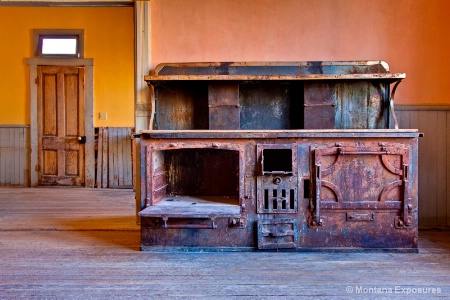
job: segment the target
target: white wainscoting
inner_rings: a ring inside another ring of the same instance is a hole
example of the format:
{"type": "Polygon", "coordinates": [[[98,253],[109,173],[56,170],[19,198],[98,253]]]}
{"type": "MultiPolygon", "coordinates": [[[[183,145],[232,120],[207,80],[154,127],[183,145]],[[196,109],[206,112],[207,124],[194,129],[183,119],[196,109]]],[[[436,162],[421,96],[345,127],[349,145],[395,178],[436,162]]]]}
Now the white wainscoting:
{"type": "Polygon", "coordinates": [[[99,127],[98,130],[97,146],[96,179],[96,187],[101,188],[133,188],[133,176],[134,172],[133,163],[133,142],[131,137],[135,129],[128,127],[99,127]]]}
{"type": "Polygon", "coordinates": [[[29,163],[30,159],[29,136],[29,127],[24,125],[0,125],[0,186],[29,186],[29,163]]]}
{"type": "Polygon", "coordinates": [[[398,105],[396,108],[396,112],[399,123],[399,128],[408,129],[417,129],[425,135],[419,139],[419,218],[419,228],[450,228],[450,106],[446,105],[427,106],[421,105],[414,106],[398,105]]]}

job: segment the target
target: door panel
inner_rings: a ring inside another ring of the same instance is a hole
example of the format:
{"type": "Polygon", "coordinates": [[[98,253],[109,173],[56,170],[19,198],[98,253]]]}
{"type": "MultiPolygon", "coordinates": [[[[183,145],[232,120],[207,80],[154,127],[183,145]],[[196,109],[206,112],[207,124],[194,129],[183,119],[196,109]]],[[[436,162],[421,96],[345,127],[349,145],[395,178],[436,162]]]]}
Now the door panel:
{"type": "Polygon", "coordinates": [[[39,185],[84,185],[84,144],[79,143],[78,137],[85,135],[84,120],[84,68],[76,67],[46,66],[39,66],[38,71],[38,136],[39,144],[38,155],[40,169],[39,174],[39,185]]]}
{"type": "Polygon", "coordinates": [[[309,224],[314,226],[323,224],[321,215],[328,214],[347,212],[347,221],[373,221],[376,214],[378,218],[385,218],[385,222],[394,226],[409,227],[412,223],[411,212],[414,207],[410,196],[409,171],[409,149],[395,145],[387,146],[381,146],[376,142],[368,143],[363,146],[356,143],[342,143],[319,147],[314,152],[314,175],[315,181],[314,204],[314,211],[309,224]]]}

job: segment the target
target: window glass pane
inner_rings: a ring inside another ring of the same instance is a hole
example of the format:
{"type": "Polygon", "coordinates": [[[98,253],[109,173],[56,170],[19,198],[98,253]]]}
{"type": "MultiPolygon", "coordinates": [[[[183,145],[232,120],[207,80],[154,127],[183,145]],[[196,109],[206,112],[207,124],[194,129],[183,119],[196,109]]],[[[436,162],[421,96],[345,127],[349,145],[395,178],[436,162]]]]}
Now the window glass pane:
{"type": "Polygon", "coordinates": [[[53,54],[72,55],[76,55],[77,53],[77,39],[75,38],[43,38],[42,41],[42,54],[53,54]]]}

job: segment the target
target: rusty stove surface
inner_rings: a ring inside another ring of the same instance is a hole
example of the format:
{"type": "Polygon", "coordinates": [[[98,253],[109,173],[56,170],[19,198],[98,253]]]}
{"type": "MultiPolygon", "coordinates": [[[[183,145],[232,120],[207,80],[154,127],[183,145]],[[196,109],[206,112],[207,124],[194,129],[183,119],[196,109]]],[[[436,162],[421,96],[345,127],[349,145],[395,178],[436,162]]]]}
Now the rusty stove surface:
{"type": "Polygon", "coordinates": [[[389,84],[399,84],[405,74],[390,74],[386,63],[380,62],[307,62],[302,63],[222,63],[166,64],[157,67],[155,74],[145,77],[155,90],[155,130],[141,131],[141,198],[146,203],[141,212],[141,250],[231,251],[246,250],[310,251],[384,251],[417,252],[417,178],[418,130],[388,129],[398,127],[393,116],[393,93],[389,84]]]}

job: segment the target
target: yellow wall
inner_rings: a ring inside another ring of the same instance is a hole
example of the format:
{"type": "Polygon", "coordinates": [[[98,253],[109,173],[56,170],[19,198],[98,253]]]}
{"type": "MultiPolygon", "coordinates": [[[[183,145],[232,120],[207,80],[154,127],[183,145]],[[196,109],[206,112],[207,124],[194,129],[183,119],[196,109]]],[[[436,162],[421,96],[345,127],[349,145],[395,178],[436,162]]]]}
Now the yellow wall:
{"type": "Polygon", "coordinates": [[[266,0],[152,0],[151,20],[152,66],[162,62],[229,61],[315,61],[338,60],[385,60],[390,66],[392,72],[406,73],[407,77],[399,87],[396,99],[397,103],[412,104],[450,104],[450,74],[446,68],[450,63],[450,1],[445,0],[266,0]]]}
{"type": "Polygon", "coordinates": [[[133,7],[118,7],[114,8],[96,7],[87,8],[75,7],[68,8],[58,7],[0,7],[0,39],[1,43],[0,52],[0,65],[3,69],[0,73],[0,124],[29,124],[29,101],[30,97],[29,80],[29,68],[24,60],[32,56],[32,29],[85,29],[85,58],[94,58],[94,126],[117,126],[132,127],[134,123],[134,32],[133,7]],[[107,112],[108,119],[104,121],[98,119],[99,112],[107,112]]]}

